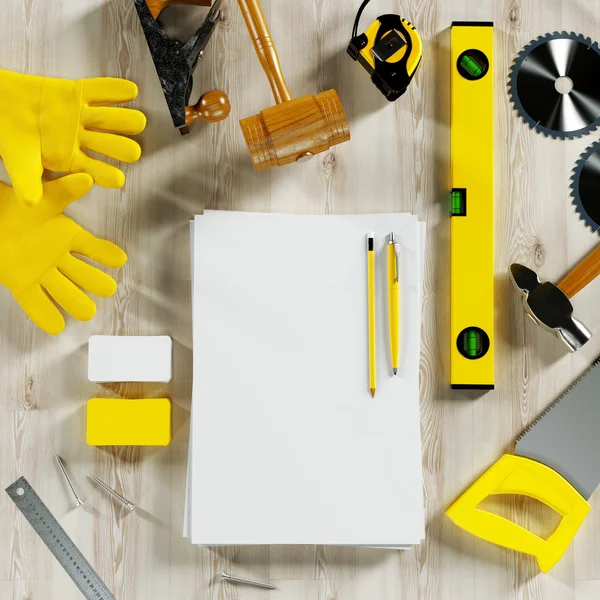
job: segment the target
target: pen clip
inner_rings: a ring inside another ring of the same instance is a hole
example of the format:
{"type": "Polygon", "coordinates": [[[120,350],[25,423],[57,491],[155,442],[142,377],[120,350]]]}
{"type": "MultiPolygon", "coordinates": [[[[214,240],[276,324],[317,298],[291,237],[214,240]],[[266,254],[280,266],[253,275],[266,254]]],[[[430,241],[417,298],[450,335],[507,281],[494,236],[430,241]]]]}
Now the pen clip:
{"type": "Polygon", "coordinates": [[[388,244],[394,245],[395,263],[395,272],[396,270],[395,282],[399,284],[399,274],[400,252],[400,246],[399,242],[397,242],[395,234],[393,232],[388,235],[388,244]]]}

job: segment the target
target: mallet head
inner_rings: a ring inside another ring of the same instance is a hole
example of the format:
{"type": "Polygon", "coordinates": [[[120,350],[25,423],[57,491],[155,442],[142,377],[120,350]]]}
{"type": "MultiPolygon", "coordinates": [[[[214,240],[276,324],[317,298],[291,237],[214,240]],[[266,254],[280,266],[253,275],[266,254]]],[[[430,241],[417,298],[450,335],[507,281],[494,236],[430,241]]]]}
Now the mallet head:
{"type": "Polygon", "coordinates": [[[562,340],[571,352],[579,350],[592,336],[591,332],[580,322],[573,317],[573,307],[569,299],[560,288],[549,282],[541,282],[534,271],[520,264],[513,263],[510,268],[512,281],[523,297],[523,302],[528,316],[537,324],[551,331],[562,340]]]}
{"type": "Polygon", "coordinates": [[[339,97],[334,89],[315,95],[309,95],[289,100],[263,110],[259,114],[239,121],[256,171],[260,171],[275,166],[281,166],[295,162],[303,162],[335,145],[350,140],[349,125],[339,97]]]}

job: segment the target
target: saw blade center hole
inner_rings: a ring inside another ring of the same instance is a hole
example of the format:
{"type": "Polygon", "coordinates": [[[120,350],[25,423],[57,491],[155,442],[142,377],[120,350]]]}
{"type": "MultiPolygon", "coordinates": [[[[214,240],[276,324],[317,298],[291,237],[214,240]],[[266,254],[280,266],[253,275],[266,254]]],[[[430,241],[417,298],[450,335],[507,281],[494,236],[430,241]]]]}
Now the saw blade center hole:
{"type": "Polygon", "coordinates": [[[554,85],[557,92],[564,95],[569,94],[572,90],[574,86],[573,82],[571,78],[567,76],[559,76],[555,81],[554,85]]]}

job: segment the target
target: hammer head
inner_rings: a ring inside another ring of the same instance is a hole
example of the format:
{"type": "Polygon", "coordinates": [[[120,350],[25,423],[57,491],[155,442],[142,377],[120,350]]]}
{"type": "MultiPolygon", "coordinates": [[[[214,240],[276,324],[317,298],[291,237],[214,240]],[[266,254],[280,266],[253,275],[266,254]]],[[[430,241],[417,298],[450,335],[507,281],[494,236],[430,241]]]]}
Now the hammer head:
{"type": "Polygon", "coordinates": [[[592,336],[591,332],[580,322],[572,317],[573,307],[569,299],[560,288],[549,282],[541,283],[536,273],[530,269],[522,265],[514,263],[510,266],[511,277],[514,284],[523,296],[523,302],[528,316],[536,323],[553,332],[564,342],[571,352],[579,350],[592,336]]]}
{"type": "Polygon", "coordinates": [[[241,120],[240,124],[256,171],[260,171],[277,165],[281,166],[295,162],[302,162],[311,158],[315,155],[350,139],[349,125],[338,95],[333,89],[316,95],[309,95],[283,102],[262,111],[257,115],[241,120]]]}

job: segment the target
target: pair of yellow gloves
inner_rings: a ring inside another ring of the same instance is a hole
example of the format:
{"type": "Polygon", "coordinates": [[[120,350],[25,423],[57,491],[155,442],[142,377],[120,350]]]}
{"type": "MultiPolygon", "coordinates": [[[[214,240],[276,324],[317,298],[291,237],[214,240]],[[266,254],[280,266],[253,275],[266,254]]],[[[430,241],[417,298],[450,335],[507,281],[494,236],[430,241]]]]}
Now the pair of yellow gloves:
{"type": "Polygon", "coordinates": [[[10,290],[29,317],[46,332],[57,335],[65,328],[65,321],[56,303],[78,320],[90,320],[96,312],[95,302],[82,290],[101,297],[108,297],[115,293],[117,285],[114,279],[72,254],[78,254],[109,267],[118,268],[125,264],[127,256],[118,246],[93,236],[62,213],[69,204],[85,195],[95,182],[103,187],[120,188],[126,180],[122,171],[85,153],[83,149],[125,162],[136,162],[142,153],[139,144],[124,136],[143,132],[147,120],[140,111],[106,105],[125,103],[137,98],[137,85],[124,79],[102,78],[73,81],[24,75],[0,70],[0,152],[13,187],[0,183],[0,283],[10,290]],[[70,174],[49,183],[41,182],[44,169],[70,174]]]}

